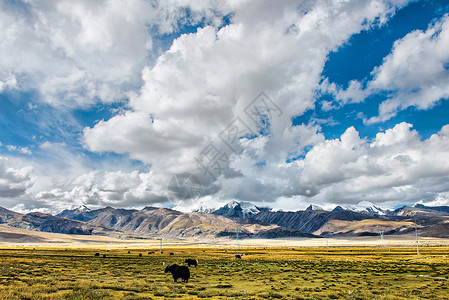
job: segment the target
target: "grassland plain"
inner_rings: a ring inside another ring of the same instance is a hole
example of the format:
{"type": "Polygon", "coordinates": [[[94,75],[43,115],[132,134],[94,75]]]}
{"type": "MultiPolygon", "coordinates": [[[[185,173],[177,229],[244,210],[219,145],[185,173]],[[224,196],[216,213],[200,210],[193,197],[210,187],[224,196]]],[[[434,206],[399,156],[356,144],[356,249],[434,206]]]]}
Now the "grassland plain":
{"type": "Polygon", "coordinates": [[[39,248],[0,248],[0,299],[196,299],[200,298],[219,299],[425,299],[447,299],[449,294],[449,247],[420,247],[420,256],[416,256],[416,249],[411,247],[398,247],[390,249],[382,247],[330,247],[327,253],[326,248],[306,247],[299,248],[283,247],[243,247],[237,248],[221,247],[182,247],[164,248],[164,253],[160,255],[157,248],[133,249],[39,248]],[[191,280],[187,283],[174,283],[171,276],[163,272],[165,264],[184,264],[185,258],[194,258],[199,260],[199,267],[191,267],[191,280]],[[234,257],[234,253],[245,253],[241,260],[234,257]],[[93,256],[98,252],[100,256],[93,256]]]}

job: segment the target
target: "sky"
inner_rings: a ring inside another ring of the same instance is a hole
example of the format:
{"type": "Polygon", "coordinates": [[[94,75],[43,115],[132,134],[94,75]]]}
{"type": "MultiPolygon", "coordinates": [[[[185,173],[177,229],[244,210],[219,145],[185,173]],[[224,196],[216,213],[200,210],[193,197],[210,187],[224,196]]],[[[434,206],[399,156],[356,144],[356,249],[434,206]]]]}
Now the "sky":
{"type": "Polygon", "coordinates": [[[393,208],[404,204],[449,205],[449,2],[396,0],[336,1],[202,0],[58,1],[0,0],[0,206],[22,212],[37,210],[52,213],[85,205],[92,208],[108,206],[119,208],[168,207],[184,211],[217,207],[233,200],[244,201],[283,210],[300,210],[313,203],[329,210],[337,205],[348,207],[371,203],[384,208],[393,208]]]}

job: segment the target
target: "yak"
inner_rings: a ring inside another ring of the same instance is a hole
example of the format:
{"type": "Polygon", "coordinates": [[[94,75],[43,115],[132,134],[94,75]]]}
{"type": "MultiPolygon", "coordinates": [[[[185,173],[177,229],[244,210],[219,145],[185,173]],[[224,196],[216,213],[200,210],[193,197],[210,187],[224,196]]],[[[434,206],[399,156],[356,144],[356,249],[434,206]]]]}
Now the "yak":
{"type": "Polygon", "coordinates": [[[187,283],[190,277],[190,272],[188,267],[186,266],[179,266],[176,264],[172,264],[174,265],[168,266],[165,269],[165,273],[171,272],[175,283],[176,281],[177,283],[178,278],[182,278],[182,282],[183,282],[187,283]]]}
{"type": "Polygon", "coordinates": [[[196,267],[198,266],[198,261],[195,259],[185,259],[185,264],[186,262],[189,267],[192,265],[196,267]]]}
{"type": "Polygon", "coordinates": [[[236,259],[241,259],[242,258],[241,255],[237,254],[235,256],[236,259]]]}

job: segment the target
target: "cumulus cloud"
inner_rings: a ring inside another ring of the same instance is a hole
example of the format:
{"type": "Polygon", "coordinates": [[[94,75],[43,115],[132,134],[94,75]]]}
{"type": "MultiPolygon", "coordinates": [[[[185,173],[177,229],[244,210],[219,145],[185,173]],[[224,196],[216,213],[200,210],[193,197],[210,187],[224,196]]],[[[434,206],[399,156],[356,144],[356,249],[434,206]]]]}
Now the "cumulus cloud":
{"type": "Polygon", "coordinates": [[[400,203],[410,203],[425,199],[429,201],[438,197],[449,188],[446,181],[449,177],[449,165],[444,157],[449,146],[449,125],[444,126],[439,132],[423,141],[416,131],[411,129],[412,124],[400,123],[393,128],[377,134],[375,139],[371,141],[360,138],[357,131],[352,127],[343,134],[340,139],[328,140],[316,146],[306,155],[305,159],[294,162],[298,171],[296,186],[301,186],[300,192],[305,191],[304,196],[311,196],[318,202],[330,199],[335,203],[357,203],[363,200],[368,200],[373,202],[394,200],[400,203]],[[315,193],[308,195],[309,190],[315,193]]]}
{"type": "Polygon", "coordinates": [[[209,10],[205,11],[206,1],[203,6],[192,6],[188,16],[189,5],[175,1],[148,1],[134,0],[123,3],[119,1],[101,1],[83,1],[33,2],[27,1],[18,3],[2,2],[0,8],[0,91],[19,85],[24,89],[37,89],[41,94],[43,100],[53,105],[85,106],[100,100],[104,102],[111,102],[125,97],[127,92],[137,88],[141,83],[139,74],[145,63],[149,63],[160,50],[153,47],[153,36],[171,33],[185,24],[193,25],[200,21],[218,23],[219,16],[214,13],[214,7],[210,6],[209,10]]]}
{"type": "MultiPolygon", "coordinates": [[[[262,156],[252,156],[251,152],[264,151],[264,147],[257,147],[257,143],[246,149],[244,153],[230,164],[243,172],[241,177],[220,180],[221,188],[216,194],[207,198],[214,203],[222,203],[231,199],[244,200],[277,208],[290,209],[304,208],[311,203],[320,204],[328,208],[334,205],[349,205],[367,201],[386,207],[391,207],[398,204],[422,202],[431,204],[446,203],[449,178],[449,165],[445,157],[449,148],[449,125],[444,126],[439,132],[423,140],[410,124],[404,122],[378,134],[371,140],[361,138],[355,128],[351,127],[338,139],[326,140],[317,134],[312,135],[313,129],[309,128],[312,139],[307,144],[312,144],[312,148],[300,158],[290,162],[281,163],[272,161],[262,165],[257,164],[262,156]]],[[[205,206],[204,201],[197,203],[205,206]]]]}
{"type": "Polygon", "coordinates": [[[249,152],[257,150],[252,147],[246,149],[244,154],[232,162],[232,167],[242,170],[242,177],[221,180],[221,188],[212,198],[216,202],[234,199],[251,201],[263,205],[293,209],[315,203],[329,207],[336,204],[356,204],[362,201],[368,201],[389,207],[402,203],[414,203],[418,201],[432,201],[439,199],[438,203],[447,198],[449,166],[444,158],[449,146],[449,125],[444,126],[439,132],[424,140],[419,135],[409,123],[401,123],[384,132],[379,132],[373,140],[361,139],[357,131],[351,126],[339,139],[327,140],[314,135],[313,146],[310,151],[301,158],[289,163],[279,163],[269,162],[261,166],[256,164],[261,158],[252,156],[249,152]]]}
{"type": "Polygon", "coordinates": [[[378,115],[364,120],[368,124],[383,122],[395,116],[398,111],[404,110],[412,106],[424,110],[433,107],[438,101],[449,98],[449,88],[447,84],[449,77],[449,15],[445,15],[439,20],[432,24],[424,31],[416,30],[408,34],[394,43],[391,53],[384,58],[381,65],[374,68],[371,74],[373,79],[367,82],[365,88],[358,80],[352,80],[346,89],[329,82],[326,78],[321,85],[321,92],[332,94],[338,104],[337,106],[326,103],[324,108],[329,110],[337,108],[348,103],[356,103],[364,101],[367,97],[381,92],[387,94],[387,99],[380,104],[378,115]]]}
{"type": "Polygon", "coordinates": [[[1,65],[0,67],[0,92],[1,94],[4,90],[11,89],[15,89],[17,86],[17,80],[15,75],[13,74],[2,71],[1,65]]]}
{"type": "Polygon", "coordinates": [[[33,167],[25,167],[18,169],[9,166],[8,159],[4,157],[0,157],[0,198],[12,198],[19,197],[25,194],[29,188],[33,185],[34,178],[33,177],[33,167]]]}
{"type": "Polygon", "coordinates": [[[425,201],[421,200],[416,203],[422,204],[428,206],[449,206],[449,192],[442,192],[434,199],[430,201],[425,201]]]}
{"type": "Polygon", "coordinates": [[[328,52],[347,40],[351,35],[365,28],[384,22],[395,10],[395,6],[381,1],[371,1],[367,3],[320,1],[311,3],[287,2],[280,5],[267,1],[248,1],[233,4],[232,24],[219,28],[213,25],[199,28],[196,33],[186,34],[176,39],[169,50],[160,56],[153,67],[145,67],[142,73],[144,84],[139,94],[130,97],[129,110],[106,121],[84,130],[84,140],[89,150],[98,152],[109,151],[128,154],[132,157],[152,164],[153,170],[174,173],[190,171],[196,166],[194,158],[209,141],[215,139],[235,118],[244,115],[244,109],[261,91],[265,91],[282,109],[284,113],[271,122],[271,139],[266,144],[271,156],[284,160],[277,153],[281,152],[280,145],[289,147],[287,143],[297,143],[286,128],[291,127],[291,117],[300,114],[314,105],[314,93],[328,52]]]}
{"type": "Polygon", "coordinates": [[[345,89],[339,86],[334,83],[330,83],[327,77],[320,85],[319,89],[321,93],[326,94],[330,94],[334,96],[336,101],[337,105],[333,103],[328,101],[323,101],[322,108],[325,112],[333,109],[337,109],[349,103],[359,103],[364,101],[370,94],[367,90],[363,88],[361,83],[356,80],[351,80],[349,83],[347,88],[345,89]]]}
{"type": "Polygon", "coordinates": [[[167,202],[166,191],[160,188],[165,185],[158,182],[151,172],[147,173],[143,173],[136,171],[126,173],[121,171],[111,172],[100,171],[96,170],[79,176],[73,180],[60,183],[52,189],[47,191],[42,191],[36,194],[36,200],[48,206],[62,209],[68,206],[69,202],[71,207],[76,207],[82,205],[88,205],[92,207],[102,207],[110,205],[116,207],[141,207],[148,205],[167,202]]]}
{"type": "Polygon", "coordinates": [[[22,154],[31,155],[32,153],[32,151],[27,147],[23,147],[11,145],[6,145],[6,147],[8,150],[8,151],[21,153],[22,154]]]}
{"type": "Polygon", "coordinates": [[[373,70],[374,79],[369,84],[369,88],[375,91],[389,91],[391,94],[390,99],[381,104],[379,111],[379,117],[369,120],[368,123],[376,122],[386,120],[395,115],[398,110],[403,110],[411,106],[417,107],[419,109],[427,109],[435,105],[439,100],[449,98],[449,88],[447,84],[449,77],[449,16],[447,15],[424,31],[415,31],[406,35],[405,37],[395,42],[392,52],[386,57],[381,65],[373,70]]]}

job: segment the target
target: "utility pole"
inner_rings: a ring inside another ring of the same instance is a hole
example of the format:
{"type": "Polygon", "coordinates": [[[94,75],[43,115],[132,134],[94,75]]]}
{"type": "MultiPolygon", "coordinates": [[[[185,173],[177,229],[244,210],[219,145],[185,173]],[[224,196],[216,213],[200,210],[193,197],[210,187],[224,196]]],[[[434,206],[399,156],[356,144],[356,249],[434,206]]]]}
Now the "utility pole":
{"type": "Polygon", "coordinates": [[[326,246],[326,252],[328,252],[328,239],[326,239],[326,243],[327,241],[326,246]]]}
{"type": "Polygon", "coordinates": [[[157,240],[160,240],[160,254],[162,254],[162,238],[158,238],[157,240]]]}

